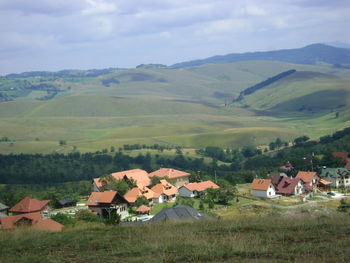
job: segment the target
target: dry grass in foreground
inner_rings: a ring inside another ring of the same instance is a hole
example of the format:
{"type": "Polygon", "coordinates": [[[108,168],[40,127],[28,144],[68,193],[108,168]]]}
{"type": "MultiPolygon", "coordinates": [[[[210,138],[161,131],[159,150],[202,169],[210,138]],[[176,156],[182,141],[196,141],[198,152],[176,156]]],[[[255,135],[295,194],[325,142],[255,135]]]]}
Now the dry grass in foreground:
{"type": "Polygon", "coordinates": [[[25,230],[20,230],[1,232],[0,239],[0,262],[46,262],[104,262],[215,262],[346,262],[350,257],[350,219],[348,215],[338,215],[340,216],[311,218],[301,217],[290,218],[282,217],[244,218],[232,220],[224,220],[200,222],[166,222],[159,224],[151,224],[131,226],[121,226],[109,227],[102,225],[85,225],[67,229],[60,233],[48,233],[25,230]]]}

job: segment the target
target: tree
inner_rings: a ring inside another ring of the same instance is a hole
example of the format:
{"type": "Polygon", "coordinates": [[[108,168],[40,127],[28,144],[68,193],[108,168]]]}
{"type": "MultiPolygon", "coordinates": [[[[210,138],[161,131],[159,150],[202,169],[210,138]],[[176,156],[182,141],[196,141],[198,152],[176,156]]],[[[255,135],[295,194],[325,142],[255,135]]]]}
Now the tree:
{"type": "Polygon", "coordinates": [[[64,140],[59,140],[59,145],[61,146],[66,145],[66,141],[64,140]]]}
{"type": "Polygon", "coordinates": [[[123,179],[117,180],[111,175],[110,174],[102,177],[101,178],[102,190],[104,191],[109,190],[116,191],[122,195],[124,195],[137,184],[132,180],[127,180],[127,181],[123,179]]]}
{"type": "Polygon", "coordinates": [[[149,204],[149,202],[145,196],[141,196],[137,197],[137,198],[135,202],[135,206],[138,207],[142,205],[144,205],[148,206],[149,204]]]}
{"type": "Polygon", "coordinates": [[[294,141],[295,146],[296,145],[300,145],[305,142],[309,140],[310,138],[307,136],[299,136],[301,137],[297,137],[294,141]]]}
{"type": "Polygon", "coordinates": [[[105,220],[105,224],[108,225],[118,225],[120,223],[121,219],[121,218],[120,214],[117,213],[115,209],[114,209],[109,213],[109,217],[105,220]]]}

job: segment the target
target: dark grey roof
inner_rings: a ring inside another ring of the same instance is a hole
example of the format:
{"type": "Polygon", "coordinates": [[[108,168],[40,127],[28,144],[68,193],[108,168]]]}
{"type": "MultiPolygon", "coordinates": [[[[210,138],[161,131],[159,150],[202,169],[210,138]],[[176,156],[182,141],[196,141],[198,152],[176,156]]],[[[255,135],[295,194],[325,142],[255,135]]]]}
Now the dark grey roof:
{"type": "Polygon", "coordinates": [[[191,207],[182,205],[178,205],[178,206],[170,208],[166,208],[162,210],[151,219],[150,222],[157,222],[167,220],[192,220],[207,219],[211,219],[210,217],[201,212],[199,212],[191,207]]]}
{"type": "Polygon", "coordinates": [[[0,211],[6,210],[10,207],[8,207],[5,205],[1,203],[0,204],[0,211]]]}
{"type": "Polygon", "coordinates": [[[73,199],[71,198],[67,198],[65,199],[59,200],[58,202],[62,205],[64,205],[76,203],[77,202],[73,199]]]}

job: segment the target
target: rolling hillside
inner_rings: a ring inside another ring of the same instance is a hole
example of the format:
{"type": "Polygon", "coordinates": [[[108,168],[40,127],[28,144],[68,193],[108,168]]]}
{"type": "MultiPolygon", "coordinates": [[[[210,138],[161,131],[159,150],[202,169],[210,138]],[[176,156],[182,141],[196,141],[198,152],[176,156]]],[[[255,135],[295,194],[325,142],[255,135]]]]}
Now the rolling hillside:
{"type": "Polygon", "coordinates": [[[239,104],[244,107],[255,110],[279,114],[290,114],[295,113],[316,114],[334,111],[348,111],[350,100],[350,79],[321,73],[302,71],[298,71],[259,89],[252,93],[244,95],[239,104]]]}
{"type": "Polygon", "coordinates": [[[250,144],[255,145],[265,144],[279,137],[288,141],[303,134],[318,137],[348,126],[350,114],[348,100],[350,70],[328,65],[304,65],[273,61],[243,61],[234,63],[218,64],[209,64],[187,68],[172,69],[161,66],[144,65],[134,69],[112,69],[83,71],[35,72],[11,75],[0,78],[0,138],[6,137],[11,140],[0,142],[0,153],[39,152],[69,152],[75,149],[83,152],[136,143],[148,144],[161,143],[195,148],[210,145],[235,148],[250,144]],[[294,68],[297,72],[246,96],[238,103],[230,104],[242,91],[276,75],[294,68]],[[66,146],[59,145],[58,140],[66,140],[66,146]],[[340,111],[339,118],[334,118],[334,111],[340,111]]]}
{"type": "Polygon", "coordinates": [[[268,60],[285,62],[299,64],[316,64],[320,63],[335,64],[343,64],[350,65],[350,49],[339,48],[322,44],[313,44],[302,48],[281,50],[261,52],[253,52],[237,54],[234,53],[225,55],[211,57],[204,59],[178,63],[171,66],[173,68],[191,67],[206,64],[212,64],[229,63],[242,61],[261,60],[268,60]]]}

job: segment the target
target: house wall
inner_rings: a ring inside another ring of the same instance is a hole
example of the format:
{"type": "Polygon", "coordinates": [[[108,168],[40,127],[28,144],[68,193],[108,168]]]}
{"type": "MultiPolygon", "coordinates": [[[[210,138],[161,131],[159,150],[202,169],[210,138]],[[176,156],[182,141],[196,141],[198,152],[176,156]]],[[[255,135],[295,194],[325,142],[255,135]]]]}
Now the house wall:
{"type": "Polygon", "coordinates": [[[303,184],[301,180],[300,179],[294,189],[294,193],[292,194],[297,195],[299,195],[304,193],[305,191],[304,185],[303,184]]]}
{"type": "Polygon", "coordinates": [[[93,192],[100,192],[99,188],[96,186],[95,182],[93,182],[92,189],[93,187],[93,192]]]}
{"type": "Polygon", "coordinates": [[[163,203],[164,201],[164,196],[162,194],[157,198],[153,198],[153,202],[156,203],[163,203]]]}
{"type": "Polygon", "coordinates": [[[253,188],[252,193],[252,195],[258,197],[268,198],[272,198],[275,197],[276,193],[274,186],[271,184],[270,184],[267,190],[254,190],[253,188]]]}
{"type": "Polygon", "coordinates": [[[336,178],[329,176],[322,178],[328,181],[332,182],[331,188],[332,187],[338,188],[343,187],[350,188],[350,178],[336,178]]]}
{"type": "Polygon", "coordinates": [[[189,190],[185,187],[180,187],[178,190],[178,194],[183,197],[194,197],[197,195],[194,192],[189,190]]]}
{"type": "Polygon", "coordinates": [[[178,188],[180,188],[180,187],[189,183],[189,176],[186,176],[182,177],[176,178],[176,181],[174,185],[178,188]]]}

